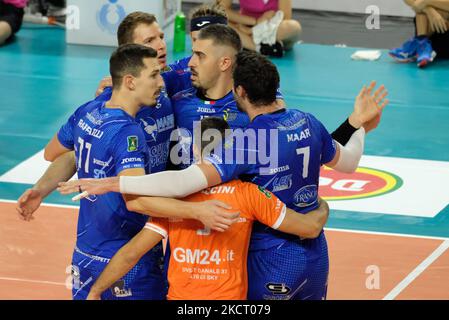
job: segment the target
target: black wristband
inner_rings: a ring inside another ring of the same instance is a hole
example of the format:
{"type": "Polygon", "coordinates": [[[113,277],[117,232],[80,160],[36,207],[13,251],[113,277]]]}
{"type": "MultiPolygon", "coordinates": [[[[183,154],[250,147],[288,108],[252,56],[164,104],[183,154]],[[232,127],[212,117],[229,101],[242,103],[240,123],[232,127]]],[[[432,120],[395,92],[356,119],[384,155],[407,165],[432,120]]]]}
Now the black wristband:
{"type": "Polygon", "coordinates": [[[353,127],[349,122],[349,118],[347,118],[331,135],[333,139],[340,143],[340,144],[344,146],[349,140],[355,131],[359,130],[358,129],[353,127]]]}

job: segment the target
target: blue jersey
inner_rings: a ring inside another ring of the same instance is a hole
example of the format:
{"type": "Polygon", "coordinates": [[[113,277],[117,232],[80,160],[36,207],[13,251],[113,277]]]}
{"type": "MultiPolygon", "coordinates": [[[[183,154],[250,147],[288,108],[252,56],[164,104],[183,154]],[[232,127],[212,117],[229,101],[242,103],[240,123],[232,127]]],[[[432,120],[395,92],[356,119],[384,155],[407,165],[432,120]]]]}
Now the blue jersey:
{"type": "MultiPolygon", "coordinates": [[[[149,155],[145,141],[145,137],[139,124],[136,120],[121,109],[115,109],[105,108],[104,102],[94,100],[78,108],[58,132],[58,138],[61,144],[69,149],[75,150],[78,178],[100,178],[116,176],[125,169],[136,168],[148,169],[149,155]]],[[[109,193],[99,196],[93,196],[81,200],[78,222],[77,237],[77,248],[85,253],[110,259],[120,248],[141,231],[147,220],[147,216],[128,211],[121,194],[117,193],[109,193]]]]}
{"type": "Polygon", "coordinates": [[[178,60],[173,63],[168,65],[168,71],[177,71],[181,70],[186,72],[190,72],[190,67],[189,69],[188,64],[191,58],[191,56],[189,56],[178,60]]]}
{"type": "Polygon", "coordinates": [[[238,110],[237,105],[231,92],[221,99],[217,100],[207,100],[199,95],[196,88],[192,87],[179,93],[172,97],[172,102],[178,129],[177,135],[180,148],[178,154],[180,163],[176,163],[175,159],[171,159],[174,164],[184,169],[194,162],[193,155],[193,138],[194,122],[199,121],[206,117],[217,117],[224,118],[228,123],[231,128],[245,128],[249,123],[249,118],[247,114],[238,110]]]}
{"type": "MultiPolygon", "coordinates": [[[[175,121],[174,114],[171,102],[165,91],[162,91],[156,106],[143,106],[136,116],[136,120],[141,126],[144,132],[145,138],[150,154],[150,173],[155,173],[167,170],[166,169],[169,155],[170,139],[170,135],[175,127],[175,121]]],[[[95,99],[98,101],[106,101],[110,100],[112,93],[112,89],[108,87],[95,99]]]]}
{"type": "MultiPolygon", "coordinates": [[[[336,152],[336,146],[334,141],[323,125],[312,115],[296,110],[289,110],[283,109],[277,112],[257,116],[251,123],[245,131],[248,137],[244,142],[238,142],[234,134],[233,140],[226,143],[220,152],[205,158],[214,165],[221,176],[223,183],[237,178],[252,182],[271,191],[290,208],[300,213],[306,213],[318,207],[318,189],[320,166],[332,160],[336,152]]],[[[275,230],[256,222],[253,228],[250,249],[254,250],[275,247],[289,239],[298,238],[275,230]]]]}
{"type": "Polygon", "coordinates": [[[179,92],[187,89],[192,86],[191,79],[190,80],[191,74],[189,66],[188,68],[188,63],[191,57],[188,57],[181,59],[172,64],[168,66],[166,71],[161,74],[164,80],[167,94],[170,98],[179,92]]]}

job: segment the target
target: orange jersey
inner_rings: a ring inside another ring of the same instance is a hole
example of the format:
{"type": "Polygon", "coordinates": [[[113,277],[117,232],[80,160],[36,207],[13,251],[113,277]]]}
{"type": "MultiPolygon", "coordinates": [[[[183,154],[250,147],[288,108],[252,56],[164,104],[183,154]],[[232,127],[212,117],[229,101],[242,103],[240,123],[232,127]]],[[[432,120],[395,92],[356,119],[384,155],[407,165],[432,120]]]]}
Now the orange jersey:
{"type": "Polygon", "coordinates": [[[203,299],[214,300],[246,299],[247,293],[247,256],[253,221],[257,220],[273,228],[277,229],[284,219],[286,211],[285,205],[270,192],[256,185],[235,180],[225,184],[207,189],[186,198],[183,200],[195,202],[210,200],[218,200],[232,206],[232,211],[240,211],[239,221],[233,224],[227,231],[222,233],[205,229],[200,221],[187,219],[173,219],[151,218],[145,227],[169,238],[171,253],[168,273],[169,289],[167,299],[195,300],[203,299]]]}

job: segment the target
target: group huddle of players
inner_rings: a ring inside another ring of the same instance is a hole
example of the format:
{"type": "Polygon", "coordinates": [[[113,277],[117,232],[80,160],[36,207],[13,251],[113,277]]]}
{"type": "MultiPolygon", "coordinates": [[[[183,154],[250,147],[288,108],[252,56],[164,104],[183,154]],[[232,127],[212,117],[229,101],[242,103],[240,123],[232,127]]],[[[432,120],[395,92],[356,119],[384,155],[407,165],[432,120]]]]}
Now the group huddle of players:
{"type": "Polygon", "coordinates": [[[363,152],[365,134],[378,126],[383,108],[389,103],[383,85],[374,91],[375,83],[363,88],[355,101],[353,113],[332,134],[311,114],[285,107],[277,69],[267,58],[257,53],[243,50],[239,35],[228,26],[226,14],[218,5],[203,5],[193,11],[191,22],[192,56],[167,65],[164,36],[154,16],[143,12],[130,13],[122,22],[117,33],[119,47],[110,57],[110,76],[101,82],[96,98],[78,107],[45,148],[45,158],[53,162],[40,180],[19,198],[17,210],[23,220],[30,220],[43,199],[57,188],[63,194],[78,192],[81,197],[76,246],[72,257],[73,299],[79,299],[326,299],[329,262],[324,228],[330,209],[318,195],[319,170],[323,164],[340,171],[354,172],[363,152]],[[65,182],[77,172],[79,180],[65,182]]]}

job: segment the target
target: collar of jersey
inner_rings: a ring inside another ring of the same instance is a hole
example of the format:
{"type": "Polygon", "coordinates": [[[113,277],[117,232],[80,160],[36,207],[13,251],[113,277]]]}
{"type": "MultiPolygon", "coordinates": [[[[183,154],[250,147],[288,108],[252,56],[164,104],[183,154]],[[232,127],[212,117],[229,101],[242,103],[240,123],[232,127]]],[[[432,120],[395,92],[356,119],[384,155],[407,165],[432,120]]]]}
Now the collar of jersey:
{"type": "MultiPolygon", "coordinates": [[[[103,101],[101,105],[101,111],[105,111],[115,113],[119,113],[124,115],[128,118],[134,120],[135,120],[135,118],[128,114],[125,110],[118,108],[110,108],[106,107],[106,102],[108,101],[103,101]]],[[[136,115],[137,117],[137,114],[136,115]]]]}
{"type": "Polygon", "coordinates": [[[197,89],[196,92],[196,96],[201,100],[204,102],[212,102],[216,103],[218,101],[222,100],[226,98],[231,94],[232,94],[232,91],[228,92],[226,95],[221,98],[217,99],[211,99],[206,97],[201,91],[197,89]]]}
{"type": "Polygon", "coordinates": [[[258,117],[268,115],[273,115],[280,114],[286,112],[287,109],[286,108],[282,108],[273,112],[260,114],[253,118],[252,122],[254,122],[258,117]]]}

